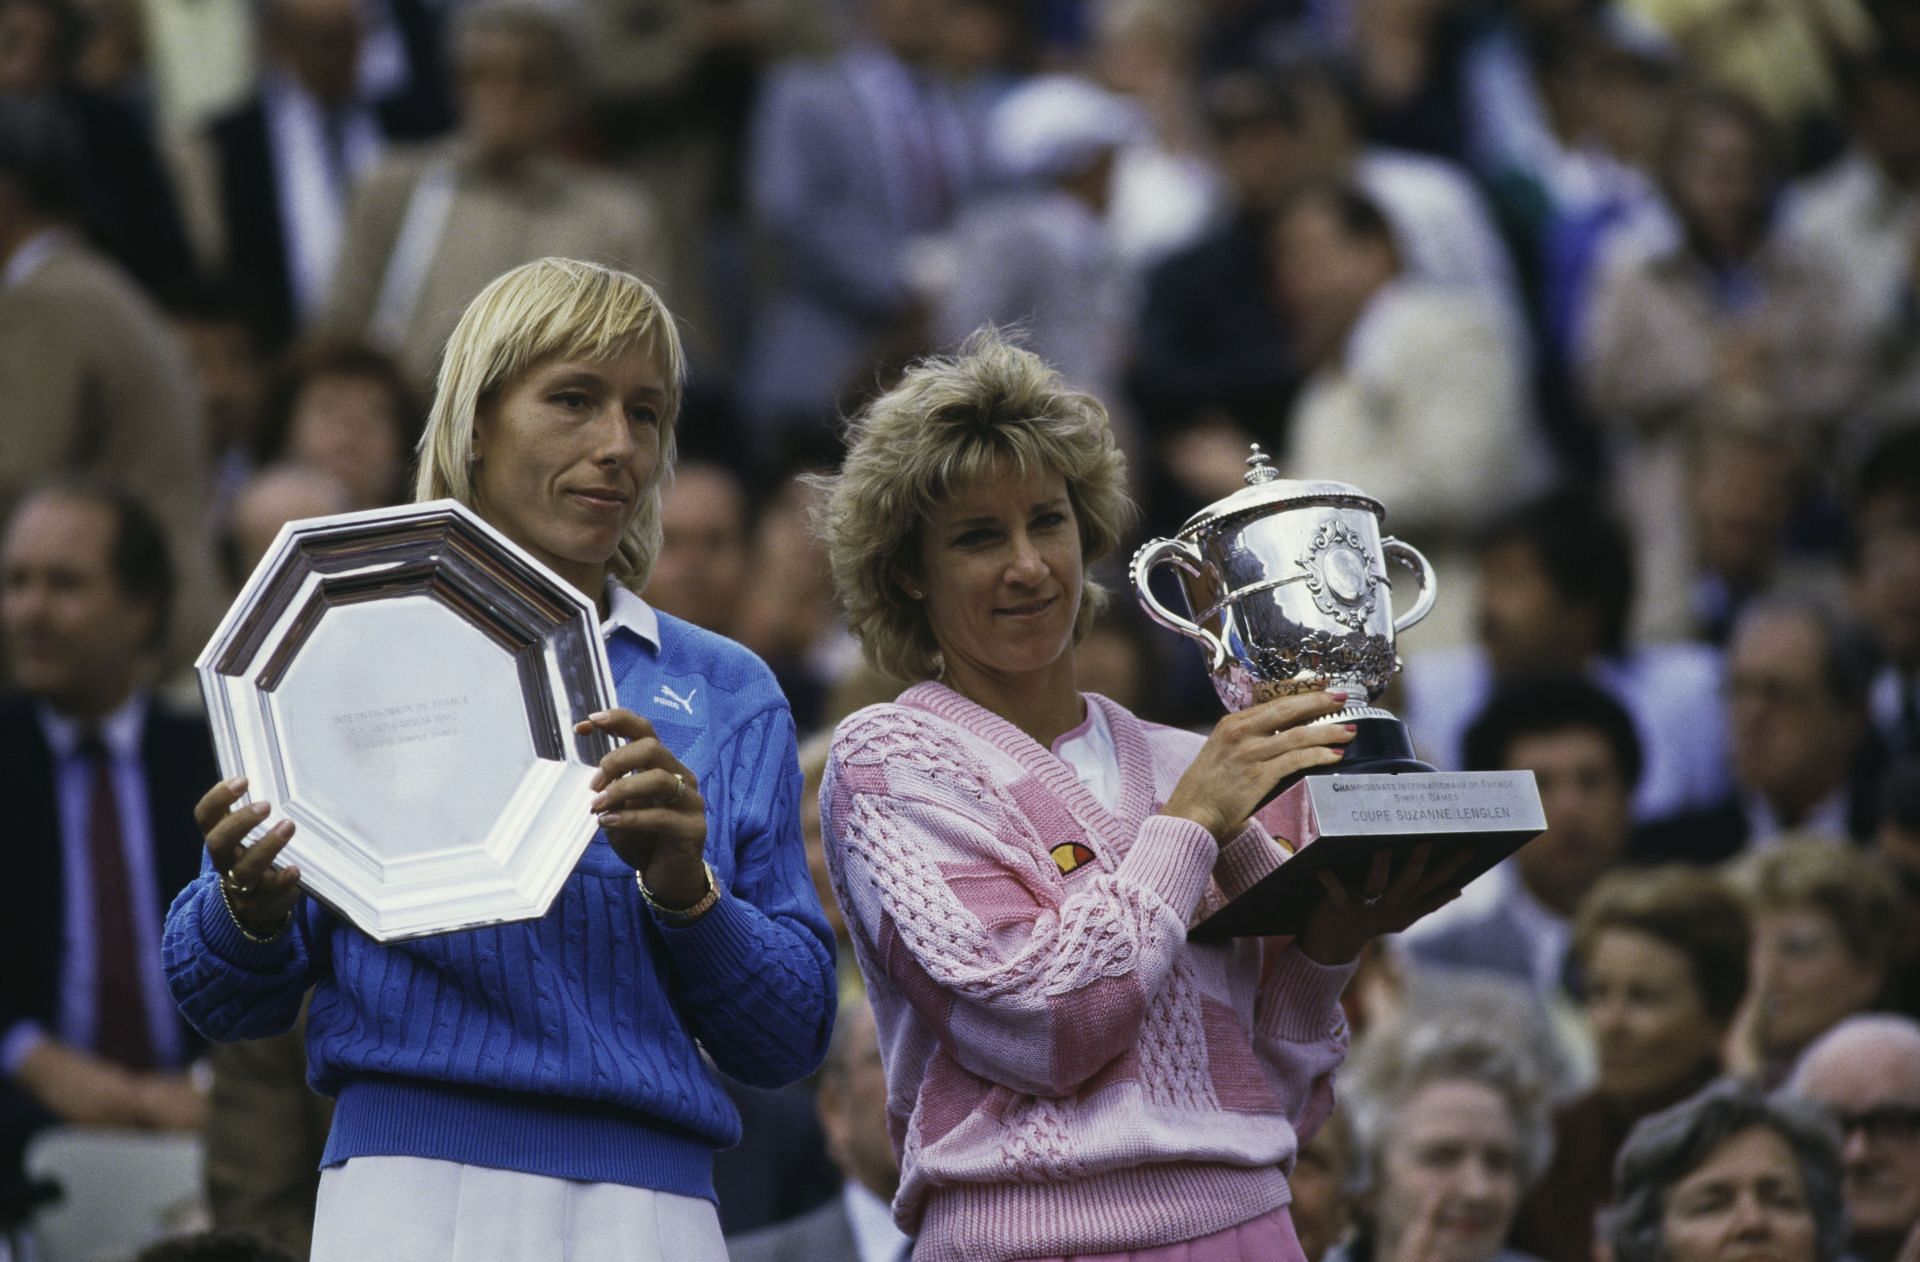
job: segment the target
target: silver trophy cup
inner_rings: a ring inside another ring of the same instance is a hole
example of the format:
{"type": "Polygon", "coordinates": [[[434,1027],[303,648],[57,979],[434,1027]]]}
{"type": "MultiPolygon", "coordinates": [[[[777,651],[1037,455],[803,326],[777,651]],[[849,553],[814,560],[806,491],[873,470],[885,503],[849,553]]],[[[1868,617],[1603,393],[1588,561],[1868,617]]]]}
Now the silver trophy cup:
{"type": "Polygon", "coordinates": [[[1143,546],[1132,559],[1131,576],[1143,609],[1157,622],[1198,642],[1207,652],[1211,679],[1225,706],[1237,711],[1278,696],[1322,688],[1348,692],[1349,703],[1336,720],[1394,719],[1375,704],[1399,666],[1394,637],[1427,616],[1437,596],[1433,568],[1419,550],[1380,532],[1385,508],[1356,488],[1339,482],[1282,480],[1255,443],[1245,488],[1195,514],[1173,539],[1156,539],[1143,546]],[[1410,609],[1394,617],[1386,561],[1399,561],[1416,575],[1419,594],[1410,609]],[[1174,568],[1191,617],[1184,617],[1166,607],[1149,587],[1150,576],[1162,565],[1174,568]]]}
{"type": "Polygon", "coordinates": [[[1276,697],[1325,688],[1348,693],[1347,704],[1329,720],[1355,725],[1340,762],[1280,780],[1270,791],[1258,817],[1291,854],[1267,875],[1189,930],[1198,939],[1299,932],[1325,892],[1315,874],[1324,867],[1337,870],[1348,891],[1362,891],[1375,854],[1387,850],[1393,873],[1421,846],[1429,847],[1428,872],[1443,869],[1463,885],[1546,827],[1531,772],[1442,773],[1416,758],[1404,724],[1376,703],[1399,668],[1395,637],[1425,617],[1437,597],[1433,568],[1418,550],[1381,532],[1383,504],[1344,482],[1283,480],[1255,444],[1244,488],[1194,514],[1173,539],[1155,539],[1136,552],[1130,573],[1139,600],[1152,619],[1202,645],[1215,689],[1229,710],[1243,710],[1276,697]],[[1407,611],[1395,617],[1386,566],[1390,559],[1414,572],[1418,594],[1407,611]],[[1174,569],[1190,616],[1168,609],[1149,586],[1161,566],[1174,569]]]}

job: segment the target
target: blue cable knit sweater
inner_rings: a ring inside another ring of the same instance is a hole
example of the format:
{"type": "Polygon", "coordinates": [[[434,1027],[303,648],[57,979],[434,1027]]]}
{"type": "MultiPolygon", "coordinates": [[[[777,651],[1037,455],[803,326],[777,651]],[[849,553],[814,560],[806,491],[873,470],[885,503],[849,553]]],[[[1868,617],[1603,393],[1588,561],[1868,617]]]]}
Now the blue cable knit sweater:
{"type": "Polygon", "coordinates": [[[694,1041],[722,1071],[750,1085],[773,1086],[799,1079],[817,1067],[829,1038],[836,987],[832,941],[806,867],[798,820],[800,777],[791,713],[769,670],[745,648],[662,613],[658,655],[628,629],[616,630],[609,647],[621,703],[652,721],[661,739],[696,774],[708,813],[707,857],[725,893],[714,909],[684,929],[663,924],[640,900],[632,870],[596,835],[545,917],[381,946],[307,898],[288,932],[264,946],[242,937],[225,910],[210,866],[178,896],[167,918],[162,955],[175,998],[191,1023],[213,1040],[260,1037],[292,1027],[307,987],[314,987],[308,1038],[310,1081],[339,1102],[323,1164],[369,1155],[419,1156],[579,1180],[617,1183],[712,1199],[711,1153],[739,1140],[739,1118],[694,1041]],[[692,715],[668,703],[664,686],[696,708],[692,715]]]}

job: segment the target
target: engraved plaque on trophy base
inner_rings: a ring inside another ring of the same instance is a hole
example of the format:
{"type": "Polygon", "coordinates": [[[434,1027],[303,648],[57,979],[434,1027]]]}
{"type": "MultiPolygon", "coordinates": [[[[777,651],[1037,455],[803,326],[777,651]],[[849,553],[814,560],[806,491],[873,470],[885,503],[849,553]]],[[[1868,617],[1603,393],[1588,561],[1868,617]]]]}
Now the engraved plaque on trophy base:
{"type": "Polygon", "coordinates": [[[1531,771],[1459,772],[1420,771],[1397,774],[1325,774],[1302,777],[1260,812],[1260,820],[1294,853],[1267,875],[1190,930],[1190,940],[1297,934],[1325,893],[1317,873],[1331,866],[1357,901],[1375,855],[1383,849],[1392,853],[1392,875],[1399,876],[1411,852],[1423,842],[1433,843],[1428,872],[1465,850],[1471,856],[1456,879],[1462,886],[1481,875],[1548,826],[1531,771]]]}

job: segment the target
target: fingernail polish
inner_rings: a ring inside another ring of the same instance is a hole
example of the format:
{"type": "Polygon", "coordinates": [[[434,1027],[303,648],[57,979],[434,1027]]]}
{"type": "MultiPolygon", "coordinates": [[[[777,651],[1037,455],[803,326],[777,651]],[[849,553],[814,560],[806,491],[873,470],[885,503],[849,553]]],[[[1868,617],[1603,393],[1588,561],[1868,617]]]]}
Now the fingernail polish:
{"type": "Polygon", "coordinates": [[[1349,697],[1349,693],[1345,691],[1329,691],[1327,694],[1328,698],[1339,704],[1345,704],[1349,697]]]}
{"type": "Polygon", "coordinates": [[[1348,723],[1341,726],[1349,733],[1357,733],[1357,724],[1353,723],[1348,723]]]}

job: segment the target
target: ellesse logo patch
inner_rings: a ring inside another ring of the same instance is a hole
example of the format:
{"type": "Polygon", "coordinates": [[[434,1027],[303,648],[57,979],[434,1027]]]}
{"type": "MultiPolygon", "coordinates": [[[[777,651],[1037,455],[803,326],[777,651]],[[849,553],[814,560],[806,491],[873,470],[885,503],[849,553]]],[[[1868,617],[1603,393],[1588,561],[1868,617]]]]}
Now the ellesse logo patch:
{"type": "Polygon", "coordinates": [[[1094,851],[1081,842],[1068,841],[1059,844],[1050,849],[1050,854],[1063,875],[1071,873],[1096,858],[1094,851]]]}

